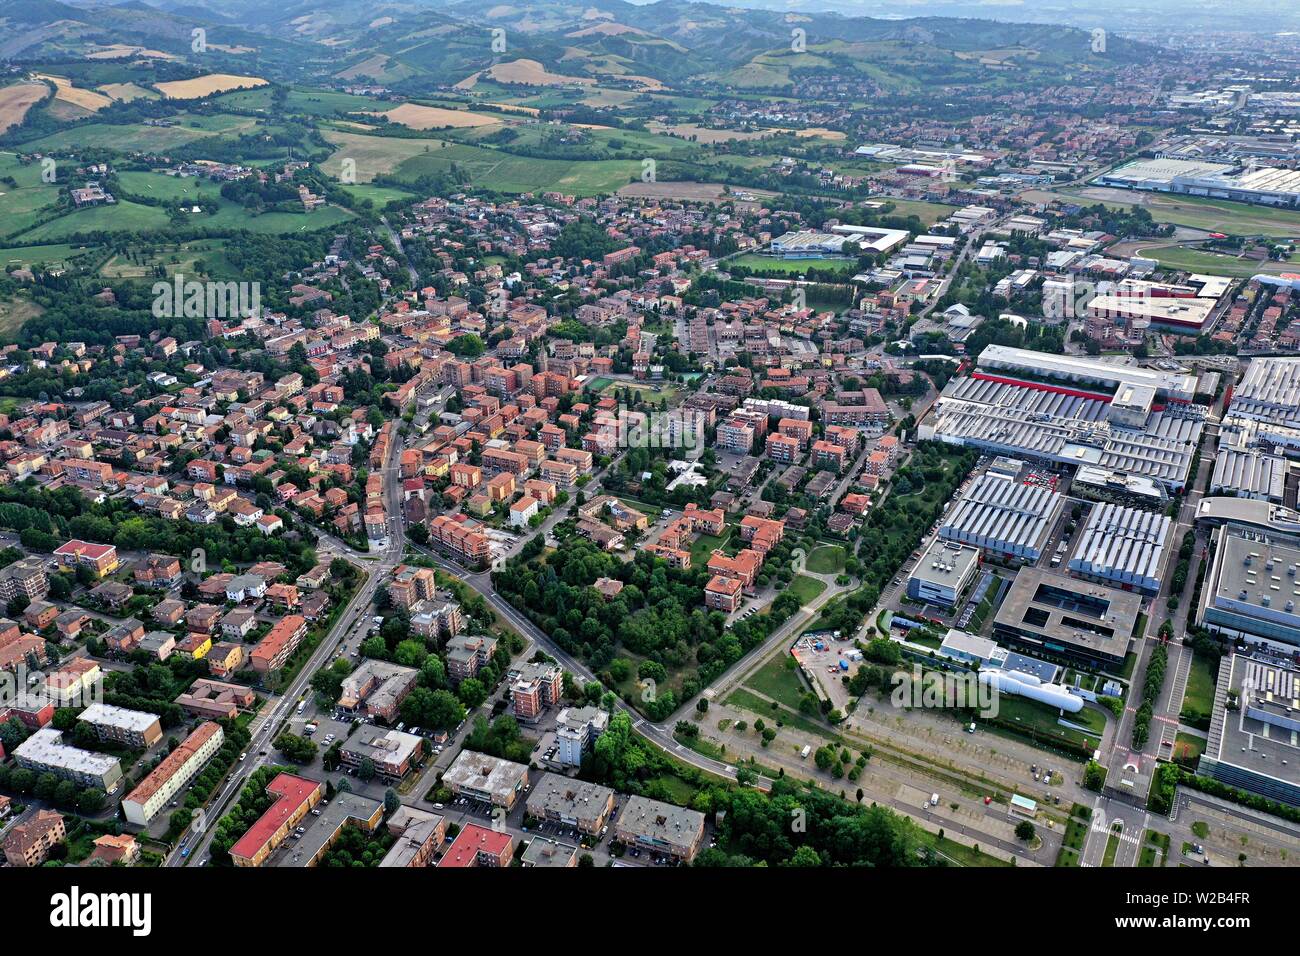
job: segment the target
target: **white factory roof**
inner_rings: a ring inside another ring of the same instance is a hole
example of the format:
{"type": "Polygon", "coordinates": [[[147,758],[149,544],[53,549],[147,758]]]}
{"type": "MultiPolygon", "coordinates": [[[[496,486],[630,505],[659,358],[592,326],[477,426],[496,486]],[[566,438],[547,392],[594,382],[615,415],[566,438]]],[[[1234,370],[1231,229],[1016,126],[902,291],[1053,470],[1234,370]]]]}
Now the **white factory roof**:
{"type": "Polygon", "coordinates": [[[1068,566],[1073,572],[1156,591],[1159,587],[1171,523],[1171,519],[1165,515],[1109,503],[1099,503],[1093,506],[1068,566]]]}
{"type": "Polygon", "coordinates": [[[855,242],[864,249],[869,249],[876,252],[887,252],[907,241],[910,234],[907,230],[888,229],[878,227],[849,225],[833,226],[832,231],[839,236],[844,236],[855,242]]]}
{"type": "Polygon", "coordinates": [[[1177,159],[1153,159],[1136,161],[1120,167],[1098,178],[1113,181],[1123,181],[1139,187],[1157,188],[1165,186],[1176,177],[1193,177],[1197,178],[1230,173],[1234,167],[1229,164],[1177,159]]]}
{"type": "Polygon", "coordinates": [[[1210,494],[1232,493],[1251,498],[1264,498],[1280,502],[1283,498],[1287,464],[1284,458],[1252,448],[1237,448],[1221,446],[1216,457],[1210,487],[1210,494]]]}
{"type": "Polygon", "coordinates": [[[1153,413],[1142,430],[1120,427],[1107,420],[1108,405],[1104,401],[981,379],[955,378],[946,385],[931,415],[920,425],[920,437],[985,449],[994,454],[1004,454],[1078,466],[1092,465],[1117,472],[1149,478],[1175,490],[1183,485],[1204,423],[1204,406],[1180,406],[1180,411],[1153,413]]]}
{"type": "Polygon", "coordinates": [[[1056,354],[992,344],[985,347],[977,360],[980,367],[1020,370],[1048,376],[1056,376],[1093,381],[1117,387],[1122,383],[1152,386],[1162,397],[1189,400],[1196,394],[1197,376],[1188,373],[1145,368],[1078,356],[1056,354]]]}
{"type": "Polygon", "coordinates": [[[1041,550],[1061,502],[1061,496],[1048,488],[1025,484],[995,474],[985,474],[977,477],[946,513],[940,528],[940,536],[993,550],[1014,553],[1027,549],[1041,550]]]}
{"type": "Polygon", "coordinates": [[[1300,358],[1258,358],[1251,360],[1241,381],[1235,388],[1226,418],[1240,417],[1293,427],[1300,426],[1300,358]]]}

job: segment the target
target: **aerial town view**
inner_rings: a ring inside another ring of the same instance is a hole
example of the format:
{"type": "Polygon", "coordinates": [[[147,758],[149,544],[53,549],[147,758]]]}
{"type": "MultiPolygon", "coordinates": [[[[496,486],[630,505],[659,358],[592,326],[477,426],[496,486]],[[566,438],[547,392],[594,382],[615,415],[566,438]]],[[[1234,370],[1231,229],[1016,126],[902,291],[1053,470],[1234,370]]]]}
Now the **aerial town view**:
{"type": "MultiPolygon", "coordinates": [[[[962,894],[965,913],[1072,898],[1100,926],[1251,929],[1261,868],[1300,867],[1300,5],[1289,0],[991,3],[980,0],[506,0],[498,6],[457,0],[0,0],[0,889],[32,893],[33,923],[151,933],[133,889],[192,936],[196,900],[307,901],[338,930],[391,897],[416,914],[435,876],[373,874],[320,893],[337,869],[615,869],[680,890],[710,869],[891,868],[900,907],[962,894]]],[[[441,877],[525,882],[550,890],[541,874],[441,877]]]]}

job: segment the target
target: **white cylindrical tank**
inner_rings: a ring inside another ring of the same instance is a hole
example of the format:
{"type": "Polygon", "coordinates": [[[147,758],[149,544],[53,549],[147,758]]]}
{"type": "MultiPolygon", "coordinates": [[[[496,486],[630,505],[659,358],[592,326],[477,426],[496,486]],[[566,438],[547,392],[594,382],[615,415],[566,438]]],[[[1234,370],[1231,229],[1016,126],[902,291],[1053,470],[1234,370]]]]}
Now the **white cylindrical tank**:
{"type": "Polygon", "coordinates": [[[996,687],[998,691],[1026,697],[1075,714],[1083,708],[1083,700],[1069,692],[1064,686],[1056,684],[1042,684],[1040,680],[1030,675],[1017,673],[1013,674],[999,670],[984,670],[979,673],[979,682],[996,687]]]}

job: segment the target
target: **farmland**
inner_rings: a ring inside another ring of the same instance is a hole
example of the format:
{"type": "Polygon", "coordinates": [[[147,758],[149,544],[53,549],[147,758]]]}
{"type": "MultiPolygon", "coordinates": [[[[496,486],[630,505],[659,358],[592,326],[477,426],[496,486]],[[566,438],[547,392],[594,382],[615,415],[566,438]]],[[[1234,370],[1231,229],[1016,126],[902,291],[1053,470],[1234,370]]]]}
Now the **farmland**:
{"type": "Polygon", "coordinates": [[[251,88],[265,85],[267,80],[257,77],[226,74],[209,74],[194,79],[173,81],[155,84],[157,89],[168,99],[196,99],[232,90],[251,88]]]}
{"type": "Polygon", "coordinates": [[[30,82],[22,82],[0,88],[0,132],[4,132],[22,122],[30,108],[50,94],[49,88],[44,83],[30,82]]]}

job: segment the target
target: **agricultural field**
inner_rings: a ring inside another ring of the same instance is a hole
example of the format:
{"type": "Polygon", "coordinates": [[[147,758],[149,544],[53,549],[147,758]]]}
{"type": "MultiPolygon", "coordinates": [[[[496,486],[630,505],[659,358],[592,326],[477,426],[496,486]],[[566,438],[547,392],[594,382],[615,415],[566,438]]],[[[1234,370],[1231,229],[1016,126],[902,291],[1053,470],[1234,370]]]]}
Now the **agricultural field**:
{"type": "Polygon", "coordinates": [[[24,149],[42,152],[81,148],[102,148],[122,152],[137,150],[164,152],[194,142],[211,134],[204,131],[175,126],[116,125],[103,123],[89,123],[62,130],[24,144],[24,149]]]}
{"type": "Polygon", "coordinates": [[[98,91],[114,100],[127,102],[137,99],[159,99],[158,93],[132,83],[126,83],[109,83],[98,87],[98,91]]]}
{"type": "Polygon", "coordinates": [[[337,130],[325,130],[322,134],[326,140],[336,146],[336,151],[320,165],[328,175],[339,177],[344,159],[350,159],[354,161],[357,182],[368,183],[377,175],[392,174],[406,161],[434,150],[440,151],[449,144],[441,140],[404,139],[348,133],[337,130]]]}
{"type": "Polygon", "coordinates": [[[6,132],[11,128],[22,123],[27,113],[32,107],[50,94],[50,90],[44,83],[32,82],[20,82],[0,88],[0,133],[6,132]]]}
{"type": "Polygon", "coordinates": [[[112,103],[112,99],[100,92],[75,86],[71,80],[66,77],[47,74],[33,74],[34,78],[51,83],[55,86],[54,104],[67,104],[75,108],[75,113],[67,118],[77,118],[97,112],[112,103]]]}
{"type": "Polygon", "coordinates": [[[47,215],[58,199],[58,187],[42,182],[40,164],[34,162],[23,165],[13,153],[0,153],[0,176],[11,177],[17,185],[13,186],[0,182],[0,234],[13,234],[31,228],[43,215],[47,215]]]}
{"type": "Polygon", "coordinates": [[[166,82],[154,84],[166,99],[195,99],[233,90],[259,87],[267,84],[266,80],[258,77],[223,74],[209,74],[192,79],[166,82]]]}
{"type": "Polygon", "coordinates": [[[421,130],[468,127],[495,126],[501,125],[503,120],[498,117],[461,110],[455,110],[421,105],[413,103],[405,103],[386,111],[372,111],[365,115],[384,117],[390,122],[421,130]]]}
{"type": "Polygon", "coordinates": [[[596,86],[596,79],[552,73],[539,62],[531,59],[519,59],[510,62],[496,64],[484,73],[475,73],[456,84],[457,89],[473,89],[482,75],[502,83],[530,86],[596,86]]]}

